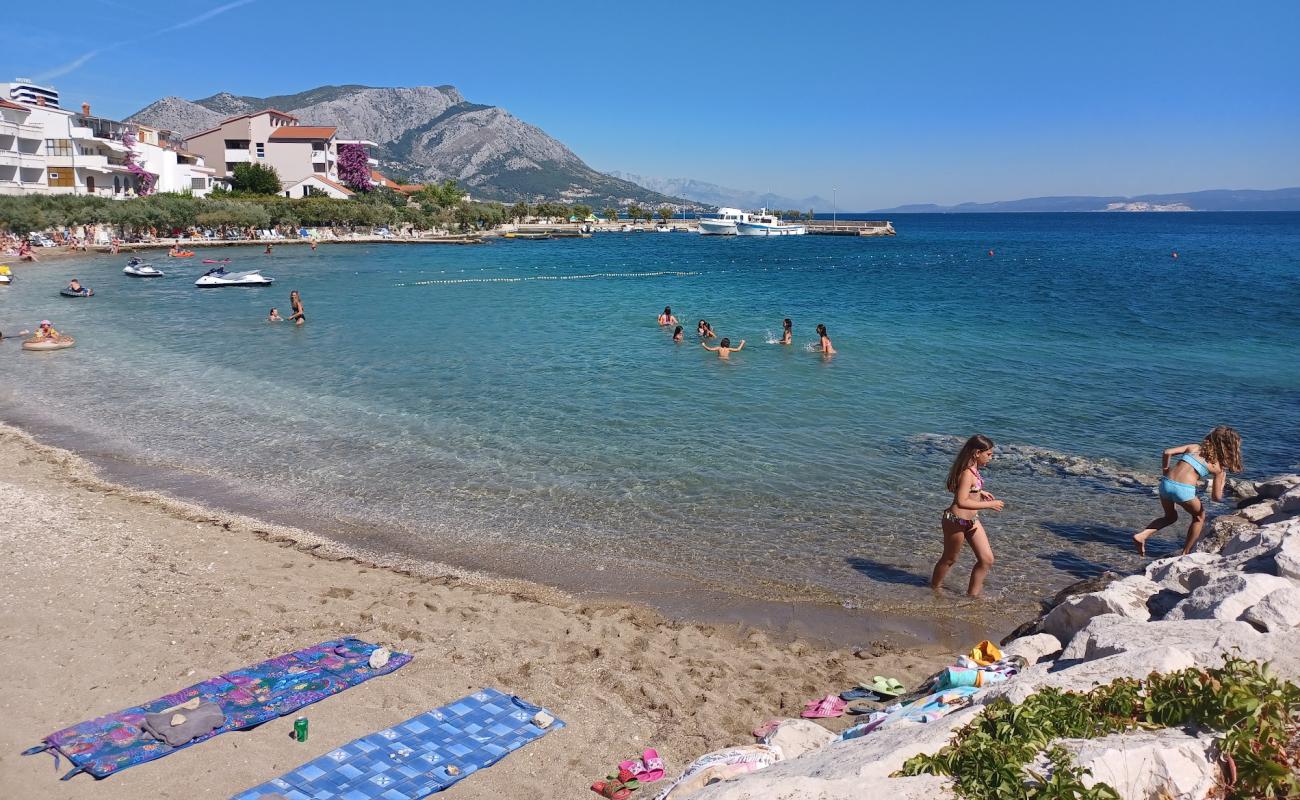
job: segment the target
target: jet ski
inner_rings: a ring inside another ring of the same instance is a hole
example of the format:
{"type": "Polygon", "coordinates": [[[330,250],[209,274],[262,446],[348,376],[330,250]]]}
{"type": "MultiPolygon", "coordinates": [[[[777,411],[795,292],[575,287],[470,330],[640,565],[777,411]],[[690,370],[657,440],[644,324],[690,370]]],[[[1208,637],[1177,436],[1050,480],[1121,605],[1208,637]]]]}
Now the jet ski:
{"type": "Polygon", "coordinates": [[[272,284],[274,279],[261,275],[259,270],[239,272],[227,272],[224,267],[217,267],[209,270],[195,282],[195,286],[202,288],[212,288],[228,286],[259,286],[272,284]]]}
{"type": "Polygon", "coordinates": [[[137,258],[132,258],[123,269],[125,275],[137,277],[160,277],[165,276],[163,272],[137,258]]]}
{"type": "Polygon", "coordinates": [[[7,265],[0,265],[0,285],[7,285],[11,283],[13,278],[10,269],[7,265]]]}

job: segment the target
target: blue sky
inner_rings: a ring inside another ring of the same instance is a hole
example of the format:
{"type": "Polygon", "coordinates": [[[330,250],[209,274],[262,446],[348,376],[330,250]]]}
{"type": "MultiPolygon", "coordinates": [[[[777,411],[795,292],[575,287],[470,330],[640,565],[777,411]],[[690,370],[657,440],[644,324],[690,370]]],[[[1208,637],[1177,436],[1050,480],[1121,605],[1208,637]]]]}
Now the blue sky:
{"type": "Polygon", "coordinates": [[[765,3],[478,3],[252,0],[81,0],[56,5],[15,3],[6,8],[0,77],[48,77],[69,106],[91,101],[97,114],[121,117],[166,94],[197,99],[224,90],[261,97],[343,82],[382,86],[455,84],[469,101],[498,105],[558,138],[595,168],[703,180],[742,189],[836,198],[843,211],[915,202],[983,201],[1055,194],[1130,194],[1221,188],[1276,188],[1300,184],[1300,2],[1265,0],[1231,4],[1200,2],[873,2],[765,3]]]}

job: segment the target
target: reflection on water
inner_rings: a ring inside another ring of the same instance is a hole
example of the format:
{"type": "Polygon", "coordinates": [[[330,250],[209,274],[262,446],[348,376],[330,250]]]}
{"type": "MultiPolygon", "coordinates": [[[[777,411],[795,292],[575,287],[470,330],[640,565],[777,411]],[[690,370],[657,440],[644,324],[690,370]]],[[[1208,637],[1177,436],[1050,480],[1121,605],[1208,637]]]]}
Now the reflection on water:
{"type": "MultiPolygon", "coordinates": [[[[273,288],[195,290],[199,265],[179,264],[164,278],[141,283],[121,275],[120,257],[26,267],[0,296],[0,330],[48,317],[79,340],[76,349],[44,356],[0,348],[0,417],[55,434],[65,446],[129,463],[141,482],[182,468],[186,490],[311,519],[375,546],[547,580],[561,574],[614,593],[670,585],[763,598],[809,598],[861,608],[958,611],[924,587],[938,548],[943,476],[962,437],[979,430],[1000,445],[986,478],[1008,509],[984,516],[999,560],[987,584],[997,604],[972,613],[1014,613],[1077,577],[1136,565],[1127,536],[1158,511],[1150,489],[1163,447],[1192,440],[1222,421],[1243,430],[1248,466],[1256,475],[1292,466],[1300,436],[1300,374],[1291,349],[1300,336],[1300,283],[1284,257],[1300,226],[1297,215],[1001,215],[908,218],[894,240],[804,236],[772,241],[675,235],[497,243],[486,247],[324,246],[316,252],[232,250],[233,269],[259,268],[278,280],[273,288]],[[692,333],[699,317],[747,348],[725,363],[703,350],[692,333]],[[301,328],[263,323],[270,306],[286,307],[289,289],[301,290],[310,322],[301,328]],[[816,323],[826,323],[839,354],[829,359],[803,351],[816,323]],[[63,300],[56,295],[71,273],[97,290],[90,301],[63,300]],[[689,334],[679,345],[654,323],[669,304],[689,334]],[[785,316],[795,320],[795,346],[768,344],[785,316]]],[[[1152,543],[1155,555],[1173,551],[1182,531],[1152,543]]],[[[952,576],[964,586],[968,554],[952,576]]]]}

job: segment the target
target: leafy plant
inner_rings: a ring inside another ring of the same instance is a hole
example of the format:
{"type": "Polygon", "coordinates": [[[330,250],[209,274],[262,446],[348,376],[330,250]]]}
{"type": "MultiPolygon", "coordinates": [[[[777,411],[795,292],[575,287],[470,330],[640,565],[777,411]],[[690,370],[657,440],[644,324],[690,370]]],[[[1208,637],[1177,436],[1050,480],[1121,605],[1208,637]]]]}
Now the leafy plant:
{"type": "Polygon", "coordinates": [[[951,744],[936,753],[919,755],[905,762],[901,775],[935,774],[952,776],[962,797],[995,800],[1115,800],[1119,795],[1107,784],[1084,785],[1085,770],[1070,762],[1067,753],[1050,743],[1060,738],[1093,738],[1128,730],[1179,727],[1212,730],[1221,734],[1219,748],[1234,773],[1225,788],[1226,798],[1286,798],[1300,796],[1300,767],[1293,746],[1300,728],[1300,687],[1271,676],[1260,663],[1228,656],[1222,668],[1190,669],[1164,675],[1152,675],[1144,681],[1123,678],[1084,694],[1045,688],[1017,706],[1002,698],[989,705],[981,717],[957,732],[951,744]],[[1036,774],[1027,767],[1044,750],[1052,769],[1045,775],[1036,774]]]}

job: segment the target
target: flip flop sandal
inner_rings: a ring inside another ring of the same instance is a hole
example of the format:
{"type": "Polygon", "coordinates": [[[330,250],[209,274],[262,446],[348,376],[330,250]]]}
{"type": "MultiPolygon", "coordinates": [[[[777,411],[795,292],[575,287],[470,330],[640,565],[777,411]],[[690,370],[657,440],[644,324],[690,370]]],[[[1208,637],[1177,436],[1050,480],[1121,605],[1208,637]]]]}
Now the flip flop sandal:
{"type": "Polygon", "coordinates": [[[765,722],[751,731],[751,734],[757,739],[763,739],[777,729],[781,721],[780,719],[772,719],[765,722]]]}
{"type": "Polygon", "coordinates": [[[871,684],[868,688],[877,693],[891,698],[896,697],[905,691],[904,685],[896,679],[879,676],[874,676],[871,684]]]}
{"type": "Polygon", "coordinates": [[[801,714],[803,718],[812,719],[840,717],[842,715],[846,704],[843,700],[833,695],[828,695],[823,698],[809,702],[801,714]]]}
{"type": "Polygon", "coordinates": [[[613,800],[625,800],[631,796],[631,789],[617,782],[601,781],[597,781],[591,785],[592,791],[603,797],[613,800]]]}
{"type": "Polygon", "coordinates": [[[648,782],[655,782],[662,779],[665,774],[665,765],[663,760],[655,749],[646,749],[642,755],[642,762],[644,765],[644,772],[638,776],[639,779],[648,782]]]}
{"type": "Polygon", "coordinates": [[[881,697],[875,690],[861,686],[859,686],[840,693],[839,697],[846,701],[860,700],[864,699],[871,700],[877,700],[881,697]]]}
{"type": "Polygon", "coordinates": [[[647,769],[641,760],[627,760],[619,763],[619,778],[624,781],[633,779],[640,780],[646,780],[647,769]]]}

